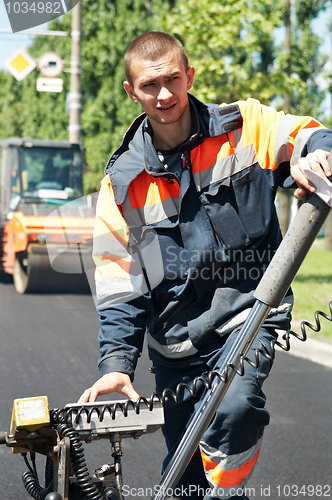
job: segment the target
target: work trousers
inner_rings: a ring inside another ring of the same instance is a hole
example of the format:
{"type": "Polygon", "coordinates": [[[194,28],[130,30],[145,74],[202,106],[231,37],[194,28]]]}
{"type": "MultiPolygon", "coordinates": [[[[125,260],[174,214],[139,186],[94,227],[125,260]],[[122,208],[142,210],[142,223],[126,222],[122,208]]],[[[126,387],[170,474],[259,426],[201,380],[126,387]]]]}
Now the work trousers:
{"type": "MultiPolygon", "coordinates": [[[[269,414],[265,407],[266,398],[262,390],[262,386],[271,369],[272,361],[260,353],[258,368],[251,366],[248,362],[244,362],[244,376],[236,374],[214,416],[187,468],[172,495],[179,498],[200,500],[204,498],[233,499],[246,499],[245,487],[259,456],[264,427],[269,424],[269,414]]],[[[191,387],[196,376],[206,376],[212,370],[220,370],[226,357],[238,334],[238,328],[224,339],[223,345],[216,351],[201,359],[201,362],[187,367],[183,361],[171,368],[157,364],[155,368],[156,382],[156,390],[160,395],[167,386],[174,391],[179,382],[185,382],[191,387]]],[[[196,396],[192,397],[186,389],[181,390],[180,402],[176,403],[170,398],[165,407],[165,423],[163,431],[168,453],[163,463],[164,470],[175,451],[193,413],[199,406],[202,396],[206,390],[203,383],[199,383],[196,396]]],[[[255,351],[259,349],[271,353],[271,344],[278,336],[273,328],[261,328],[247,354],[248,359],[255,360],[255,351]]]]}

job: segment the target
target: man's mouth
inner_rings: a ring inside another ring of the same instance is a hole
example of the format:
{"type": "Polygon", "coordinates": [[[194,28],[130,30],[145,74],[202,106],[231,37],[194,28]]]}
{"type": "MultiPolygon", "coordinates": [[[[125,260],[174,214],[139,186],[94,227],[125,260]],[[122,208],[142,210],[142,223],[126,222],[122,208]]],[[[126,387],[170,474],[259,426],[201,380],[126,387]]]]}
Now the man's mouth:
{"type": "Polygon", "coordinates": [[[176,103],[173,104],[165,106],[161,106],[157,109],[160,111],[164,113],[168,113],[173,111],[176,105],[176,103]]]}

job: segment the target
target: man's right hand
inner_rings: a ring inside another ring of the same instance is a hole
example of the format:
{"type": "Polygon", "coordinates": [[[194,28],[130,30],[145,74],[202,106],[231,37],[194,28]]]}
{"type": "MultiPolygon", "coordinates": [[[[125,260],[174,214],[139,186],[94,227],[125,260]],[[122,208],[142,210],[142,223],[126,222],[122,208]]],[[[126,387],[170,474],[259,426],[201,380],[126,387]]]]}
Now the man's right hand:
{"type": "Polygon", "coordinates": [[[95,382],[93,386],[83,392],[78,402],[79,403],[95,402],[98,396],[108,394],[113,392],[117,392],[125,396],[130,399],[135,400],[139,399],[139,395],[134,389],[130,379],[129,375],[121,372],[112,372],[104,375],[99,379],[95,382]]]}

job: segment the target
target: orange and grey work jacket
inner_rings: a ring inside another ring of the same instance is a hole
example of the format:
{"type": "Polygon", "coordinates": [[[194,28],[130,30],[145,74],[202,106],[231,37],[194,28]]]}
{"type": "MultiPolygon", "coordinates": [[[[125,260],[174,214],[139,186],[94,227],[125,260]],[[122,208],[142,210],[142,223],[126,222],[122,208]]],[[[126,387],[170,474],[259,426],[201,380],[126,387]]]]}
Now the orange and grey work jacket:
{"type": "MultiPolygon", "coordinates": [[[[286,186],[290,179],[290,162],[296,163],[300,157],[319,148],[329,151],[332,147],[332,132],[310,117],[286,115],[253,99],[224,106],[205,105],[189,95],[193,125],[191,137],[178,148],[182,165],[182,174],[180,183],[161,160],[152,144],[150,124],[145,114],[137,118],[125,136],[122,144],[109,160],[98,200],[94,245],[100,331],[99,336],[101,355],[99,362],[100,374],[115,371],[126,372],[132,377],[146,331],[150,356],[155,363],[169,364],[197,362],[198,358],[215,350],[226,335],[243,322],[254,302],[253,293],[281,238],[274,202],[278,186],[286,186]]],[[[291,291],[277,310],[272,310],[265,325],[283,329],[289,327],[292,296],[291,291]]]]}

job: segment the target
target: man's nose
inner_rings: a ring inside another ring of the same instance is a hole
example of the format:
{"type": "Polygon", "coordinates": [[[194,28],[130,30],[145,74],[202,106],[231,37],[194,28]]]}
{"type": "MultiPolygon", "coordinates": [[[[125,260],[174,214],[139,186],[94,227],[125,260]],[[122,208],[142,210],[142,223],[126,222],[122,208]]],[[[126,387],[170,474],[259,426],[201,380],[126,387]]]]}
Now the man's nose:
{"type": "Polygon", "coordinates": [[[165,100],[169,99],[172,95],[170,91],[169,91],[167,87],[163,86],[162,86],[158,94],[158,99],[161,100],[165,100]]]}

